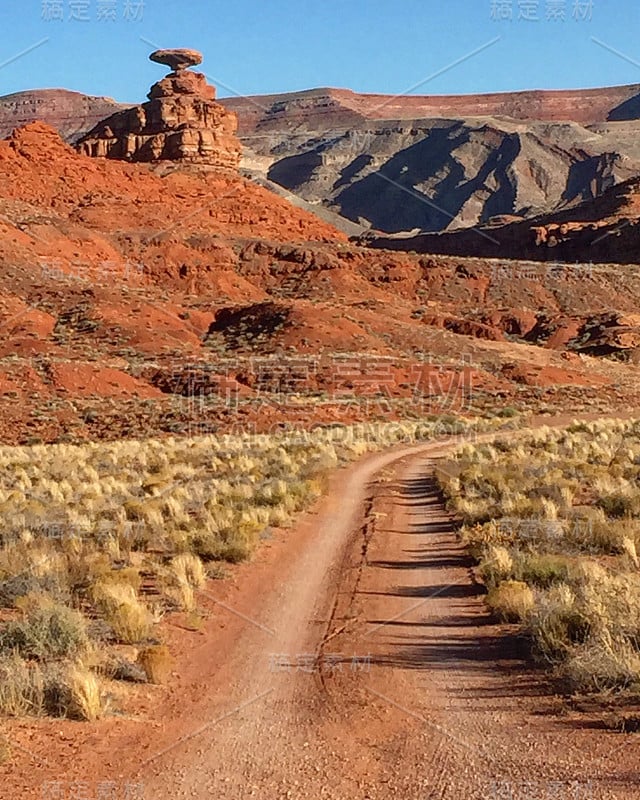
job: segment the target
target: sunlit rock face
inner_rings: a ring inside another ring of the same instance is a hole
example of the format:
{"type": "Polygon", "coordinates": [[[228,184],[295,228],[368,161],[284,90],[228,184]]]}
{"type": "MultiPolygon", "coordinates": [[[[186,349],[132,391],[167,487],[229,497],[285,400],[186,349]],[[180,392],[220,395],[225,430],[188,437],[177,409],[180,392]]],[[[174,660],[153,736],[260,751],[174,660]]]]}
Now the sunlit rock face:
{"type": "Polygon", "coordinates": [[[205,75],[188,69],[202,62],[202,54],[191,50],[162,50],[151,54],[151,60],[170,66],[172,72],[150,88],[148,102],[117,113],[100,122],[77,145],[79,151],[85,155],[138,162],[173,161],[204,164],[225,169],[238,170],[242,148],[236,136],[237,116],[215,101],[216,89],[207,83],[205,75]]]}

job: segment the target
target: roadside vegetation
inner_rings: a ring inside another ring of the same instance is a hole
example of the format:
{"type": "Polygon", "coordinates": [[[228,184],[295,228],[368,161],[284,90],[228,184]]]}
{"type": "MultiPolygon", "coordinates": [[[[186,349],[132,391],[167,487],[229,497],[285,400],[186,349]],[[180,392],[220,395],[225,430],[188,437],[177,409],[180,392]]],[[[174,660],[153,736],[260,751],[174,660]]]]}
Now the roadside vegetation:
{"type": "Polygon", "coordinates": [[[575,423],[566,430],[543,429],[486,444],[464,444],[439,468],[438,475],[450,508],[463,520],[462,537],[479,563],[478,571],[488,590],[487,603],[499,619],[520,624],[528,636],[535,656],[552,668],[554,675],[569,693],[640,692],[640,422],[600,421],[592,423],[575,423]]]}
{"type": "Polygon", "coordinates": [[[284,434],[134,440],[73,446],[66,444],[0,448],[0,714],[15,716],[49,714],[95,721],[107,709],[105,683],[118,680],[164,682],[170,671],[170,655],[159,637],[158,623],[171,611],[197,615],[197,596],[209,578],[221,575],[221,565],[246,560],[273,528],[287,528],[295,514],[310,505],[323,493],[329,472],[370,450],[488,427],[487,421],[463,422],[438,416],[422,422],[355,425],[284,434]]]}

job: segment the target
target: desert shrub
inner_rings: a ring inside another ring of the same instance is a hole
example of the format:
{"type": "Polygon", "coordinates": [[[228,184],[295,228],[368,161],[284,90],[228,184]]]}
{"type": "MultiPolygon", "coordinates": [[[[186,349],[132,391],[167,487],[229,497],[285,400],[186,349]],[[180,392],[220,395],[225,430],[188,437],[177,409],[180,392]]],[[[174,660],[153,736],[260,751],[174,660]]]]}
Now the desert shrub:
{"type": "Polygon", "coordinates": [[[640,649],[640,575],[633,573],[613,573],[596,563],[587,562],[580,565],[577,577],[577,592],[585,614],[588,618],[593,629],[602,636],[614,639],[627,638],[636,648],[640,649]]]}
{"type": "Polygon", "coordinates": [[[521,581],[509,580],[502,582],[490,590],[487,596],[487,603],[492,612],[503,622],[520,622],[526,619],[534,606],[534,597],[533,592],[527,584],[521,581]]]}
{"type": "Polygon", "coordinates": [[[74,664],[67,673],[65,681],[68,693],[68,704],[66,714],[72,718],[92,722],[103,716],[106,706],[102,694],[99,680],[95,674],[89,670],[74,664]]]}
{"type": "Polygon", "coordinates": [[[507,547],[513,543],[514,537],[510,531],[496,520],[491,520],[483,524],[464,526],[460,529],[460,533],[462,540],[479,563],[483,559],[488,549],[492,546],[498,546],[507,547]]]}
{"type": "Polygon", "coordinates": [[[640,515],[640,494],[636,492],[630,493],[614,492],[599,498],[595,504],[604,511],[607,516],[614,518],[621,518],[629,516],[636,516],[640,515]]]}
{"type": "Polygon", "coordinates": [[[154,645],[141,650],[138,656],[137,663],[143,670],[146,675],[149,682],[156,684],[161,684],[165,683],[169,676],[172,662],[171,656],[167,645],[154,645]]]}
{"type": "Polygon", "coordinates": [[[173,558],[164,573],[163,578],[165,585],[165,594],[170,599],[180,608],[186,611],[193,611],[195,607],[195,597],[194,590],[202,588],[206,582],[207,576],[202,561],[195,555],[191,553],[185,553],[173,558]]]}
{"type": "Polygon", "coordinates": [[[6,716],[16,717],[41,715],[44,708],[44,681],[41,668],[38,664],[28,663],[15,652],[8,655],[0,656],[0,713],[6,716]]]}
{"type": "Polygon", "coordinates": [[[505,406],[494,411],[496,417],[511,418],[519,416],[519,411],[515,408],[510,406],[505,406]]]}
{"type": "Polygon", "coordinates": [[[514,571],[514,560],[506,547],[492,545],[487,549],[486,554],[480,564],[479,571],[480,575],[487,586],[491,588],[513,577],[514,571]]]}
{"type": "Polygon", "coordinates": [[[70,599],[70,593],[52,576],[39,577],[29,572],[21,572],[14,575],[9,575],[0,581],[0,604],[5,607],[12,607],[18,598],[30,594],[46,594],[61,603],[70,599]]]}
{"type": "Polygon", "coordinates": [[[92,592],[94,601],[102,613],[105,620],[112,630],[119,641],[132,644],[146,640],[150,635],[152,624],[151,614],[145,604],[141,602],[133,588],[129,585],[117,582],[100,582],[94,587],[92,592]]]}
{"type": "Polygon", "coordinates": [[[552,554],[528,553],[520,553],[516,560],[515,573],[519,579],[530,585],[543,588],[547,588],[554,584],[566,582],[569,576],[570,562],[564,557],[552,554]]]}
{"type": "Polygon", "coordinates": [[[48,603],[29,611],[24,620],[7,622],[0,630],[0,654],[14,651],[27,658],[34,658],[42,661],[52,659],[75,657],[89,646],[85,621],[81,614],[64,606],[52,603],[48,603]]]}
{"type": "Polygon", "coordinates": [[[640,654],[624,639],[614,639],[607,637],[595,641],[591,641],[571,649],[559,672],[569,692],[602,692],[614,690],[636,689],[640,688],[640,654]]]}
{"type": "Polygon", "coordinates": [[[568,585],[562,583],[552,587],[546,592],[539,595],[529,617],[529,629],[532,634],[536,651],[544,658],[552,662],[561,661],[569,654],[573,645],[585,642],[590,632],[589,621],[580,608],[574,593],[568,585]]]}
{"type": "Polygon", "coordinates": [[[586,507],[588,508],[575,509],[570,516],[566,529],[566,539],[567,547],[572,547],[581,552],[589,554],[617,554],[623,551],[623,541],[627,532],[630,520],[624,519],[608,519],[602,509],[597,507],[586,507]]]}
{"type": "Polygon", "coordinates": [[[77,663],[50,667],[45,675],[44,686],[44,705],[48,714],[57,717],[66,717],[79,720],[92,722],[102,717],[106,709],[106,705],[98,678],[92,671],[77,663]]]}

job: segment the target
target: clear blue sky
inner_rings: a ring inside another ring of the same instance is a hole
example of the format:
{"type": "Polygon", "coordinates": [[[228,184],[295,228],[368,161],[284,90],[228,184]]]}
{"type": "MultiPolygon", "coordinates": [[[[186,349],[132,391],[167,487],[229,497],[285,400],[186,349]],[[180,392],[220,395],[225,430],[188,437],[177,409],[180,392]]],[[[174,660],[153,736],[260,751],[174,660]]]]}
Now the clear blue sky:
{"type": "Polygon", "coordinates": [[[591,20],[573,18],[576,1],[588,17],[587,0],[324,0],[145,0],[141,9],[139,0],[0,0],[0,95],[32,88],[61,87],[133,103],[143,100],[151,83],[163,76],[163,68],[146,61],[152,47],[141,38],[163,47],[188,46],[205,52],[204,70],[219,87],[219,96],[280,92],[327,86],[351,88],[363,92],[400,93],[442,71],[412,92],[419,94],[466,93],[541,88],[572,88],[640,82],[640,3],[636,0],[594,0],[591,20]],[[564,7],[566,20],[548,21],[546,13],[560,13],[564,7]],[[5,63],[47,37],[47,42],[9,63],[5,63]],[[493,20],[499,6],[513,19],[493,20]],[[594,37],[623,55],[617,55],[591,41],[594,37]],[[466,57],[497,37],[501,39],[472,57],[466,57]],[[517,17],[537,12],[538,22],[517,17]],[[45,15],[57,16],[62,11],[64,20],[45,20],[45,15]],[[72,14],[89,17],[88,21],[69,19],[72,14]]]}

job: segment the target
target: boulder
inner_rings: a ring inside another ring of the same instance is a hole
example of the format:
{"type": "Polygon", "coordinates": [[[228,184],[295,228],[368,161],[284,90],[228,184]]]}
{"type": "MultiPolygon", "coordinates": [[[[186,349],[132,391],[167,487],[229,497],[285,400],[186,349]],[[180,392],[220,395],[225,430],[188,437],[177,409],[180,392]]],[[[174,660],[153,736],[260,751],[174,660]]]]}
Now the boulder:
{"type": "Polygon", "coordinates": [[[189,49],[162,49],[154,52],[149,56],[150,60],[168,66],[175,72],[179,72],[193,66],[196,66],[202,63],[203,57],[201,53],[195,50],[189,49]]]}

